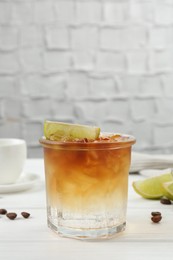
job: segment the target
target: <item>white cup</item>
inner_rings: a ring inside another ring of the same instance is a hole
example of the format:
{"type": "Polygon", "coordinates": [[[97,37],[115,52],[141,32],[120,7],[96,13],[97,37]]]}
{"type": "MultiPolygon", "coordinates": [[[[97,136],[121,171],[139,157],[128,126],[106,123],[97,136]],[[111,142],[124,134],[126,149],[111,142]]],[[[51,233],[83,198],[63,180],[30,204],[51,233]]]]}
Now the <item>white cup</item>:
{"type": "Polygon", "coordinates": [[[10,184],[15,183],[22,173],[22,172],[26,158],[27,151],[26,147],[26,143],[24,140],[20,139],[0,138],[0,185],[6,184],[10,184]]]}

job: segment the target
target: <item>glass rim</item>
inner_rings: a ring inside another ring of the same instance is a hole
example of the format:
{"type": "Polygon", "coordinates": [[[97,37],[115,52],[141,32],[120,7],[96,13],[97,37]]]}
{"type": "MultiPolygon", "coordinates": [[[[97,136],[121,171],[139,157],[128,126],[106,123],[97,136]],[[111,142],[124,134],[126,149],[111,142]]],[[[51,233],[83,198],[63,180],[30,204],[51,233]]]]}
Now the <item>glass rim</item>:
{"type": "MultiPolygon", "coordinates": [[[[70,149],[77,150],[87,150],[92,149],[96,150],[111,149],[118,149],[127,147],[131,147],[136,141],[135,137],[131,135],[116,133],[117,134],[125,138],[114,142],[107,142],[103,140],[99,141],[88,142],[70,141],[54,141],[46,139],[44,136],[39,139],[40,144],[44,147],[55,149],[63,149],[72,150],[70,149]]],[[[110,133],[105,133],[108,134],[110,133]]]]}

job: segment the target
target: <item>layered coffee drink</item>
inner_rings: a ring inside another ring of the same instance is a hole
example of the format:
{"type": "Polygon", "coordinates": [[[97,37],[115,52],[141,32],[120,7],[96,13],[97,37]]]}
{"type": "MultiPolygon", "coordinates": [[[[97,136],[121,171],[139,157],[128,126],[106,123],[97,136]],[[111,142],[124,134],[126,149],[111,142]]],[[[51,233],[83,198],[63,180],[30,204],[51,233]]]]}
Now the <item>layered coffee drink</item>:
{"type": "Polygon", "coordinates": [[[125,229],[126,217],[128,182],[128,177],[131,155],[131,147],[135,141],[134,137],[120,134],[100,133],[95,139],[81,138],[75,138],[72,140],[50,140],[45,138],[39,139],[44,149],[45,174],[46,182],[47,205],[48,219],[48,226],[59,234],[63,236],[86,239],[101,238],[108,238],[125,229]]]}

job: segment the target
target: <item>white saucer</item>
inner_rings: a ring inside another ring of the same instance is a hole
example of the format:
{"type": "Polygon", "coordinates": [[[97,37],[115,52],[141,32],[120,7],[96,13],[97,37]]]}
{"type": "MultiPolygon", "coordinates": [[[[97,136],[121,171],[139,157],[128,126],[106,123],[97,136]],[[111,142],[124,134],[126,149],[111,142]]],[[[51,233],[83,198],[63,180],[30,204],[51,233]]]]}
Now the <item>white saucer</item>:
{"type": "Polygon", "coordinates": [[[27,190],[33,187],[34,184],[40,180],[40,177],[37,175],[33,173],[30,173],[26,172],[28,173],[23,173],[22,175],[17,182],[12,184],[8,184],[0,185],[0,194],[3,193],[9,193],[18,192],[22,191],[27,190]]]}

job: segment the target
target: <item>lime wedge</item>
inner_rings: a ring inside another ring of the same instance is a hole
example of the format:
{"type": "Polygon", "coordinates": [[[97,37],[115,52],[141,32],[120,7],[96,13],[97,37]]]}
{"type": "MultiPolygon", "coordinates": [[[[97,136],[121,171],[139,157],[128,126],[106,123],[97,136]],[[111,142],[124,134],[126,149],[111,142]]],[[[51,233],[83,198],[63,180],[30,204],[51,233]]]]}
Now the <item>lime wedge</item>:
{"type": "Polygon", "coordinates": [[[165,188],[163,187],[163,183],[173,181],[173,177],[171,173],[166,173],[159,176],[148,178],[144,180],[140,181],[133,182],[133,187],[136,192],[143,197],[149,199],[159,199],[164,196],[168,197],[167,196],[167,192],[165,192],[165,188]]]}
{"type": "Polygon", "coordinates": [[[98,138],[100,134],[100,127],[82,125],[74,124],[70,124],[66,123],[49,121],[45,121],[44,124],[44,134],[46,138],[47,139],[55,141],[72,141],[76,139],[82,139],[86,138],[89,140],[94,140],[98,138]]]}
{"type": "Polygon", "coordinates": [[[171,182],[167,182],[163,183],[163,187],[166,195],[165,195],[168,199],[173,200],[173,181],[169,181],[171,182]]]}

